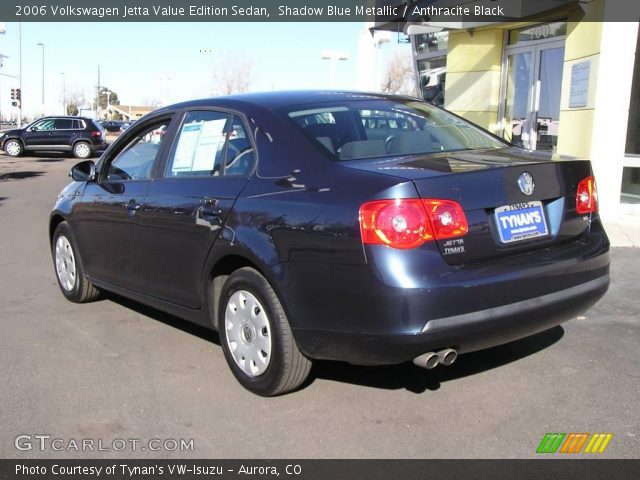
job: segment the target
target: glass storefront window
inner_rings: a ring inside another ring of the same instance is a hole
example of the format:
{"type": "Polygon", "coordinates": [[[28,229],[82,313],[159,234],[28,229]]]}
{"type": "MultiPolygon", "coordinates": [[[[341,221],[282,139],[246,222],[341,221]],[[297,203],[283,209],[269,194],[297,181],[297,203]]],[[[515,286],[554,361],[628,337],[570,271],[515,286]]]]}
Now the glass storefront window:
{"type": "Polygon", "coordinates": [[[418,60],[417,63],[420,79],[420,87],[424,101],[439,106],[444,106],[445,94],[446,72],[446,56],[439,56],[426,59],[418,60]]]}
{"type": "Polygon", "coordinates": [[[435,32],[415,35],[415,51],[418,55],[436,52],[446,51],[448,46],[448,31],[444,31],[442,32],[435,32]]]}
{"type": "Polygon", "coordinates": [[[566,35],[567,25],[566,21],[557,21],[525,27],[509,31],[508,44],[511,45],[542,40],[566,35]]]}

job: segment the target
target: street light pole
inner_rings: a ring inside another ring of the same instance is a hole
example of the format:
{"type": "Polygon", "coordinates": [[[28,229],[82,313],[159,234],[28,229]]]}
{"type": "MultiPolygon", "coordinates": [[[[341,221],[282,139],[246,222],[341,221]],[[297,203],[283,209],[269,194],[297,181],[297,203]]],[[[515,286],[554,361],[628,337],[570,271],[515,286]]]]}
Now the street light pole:
{"type": "Polygon", "coordinates": [[[45,44],[43,43],[36,44],[42,47],[42,114],[44,117],[45,111],[45,44]]]}
{"type": "MultiPolygon", "coordinates": [[[[19,87],[21,93],[22,91],[22,33],[21,22],[18,23],[19,29],[19,87]]],[[[18,109],[19,115],[18,122],[18,128],[22,128],[22,98],[18,102],[18,109]]]]}
{"type": "Polygon", "coordinates": [[[345,52],[337,52],[329,50],[322,51],[321,58],[324,60],[330,60],[330,68],[331,88],[335,88],[336,66],[336,60],[344,61],[348,60],[348,54],[345,52]]]}
{"type": "Polygon", "coordinates": [[[66,94],[66,77],[65,72],[61,72],[62,80],[62,88],[63,94],[62,98],[63,108],[63,115],[68,115],[67,111],[66,94]]]}

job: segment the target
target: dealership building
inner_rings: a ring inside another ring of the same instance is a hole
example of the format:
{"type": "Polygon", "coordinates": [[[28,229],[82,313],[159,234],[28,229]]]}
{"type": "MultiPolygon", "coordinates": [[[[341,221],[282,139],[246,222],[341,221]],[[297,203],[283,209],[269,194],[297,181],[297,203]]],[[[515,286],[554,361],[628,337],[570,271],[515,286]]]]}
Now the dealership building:
{"type": "Polygon", "coordinates": [[[378,22],[374,28],[381,30],[402,29],[410,38],[417,87],[424,99],[438,104],[512,142],[528,149],[591,159],[598,183],[601,213],[610,219],[618,213],[640,213],[640,42],[638,18],[631,16],[630,21],[602,21],[617,17],[613,9],[621,7],[619,0],[456,0],[432,0],[425,2],[409,2],[409,7],[422,4],[441,7],[479,4],[502,5],[510,21],[469,21],[463,17],[456,21],[445,15],[409,16],[405,25],[378,22]]]}

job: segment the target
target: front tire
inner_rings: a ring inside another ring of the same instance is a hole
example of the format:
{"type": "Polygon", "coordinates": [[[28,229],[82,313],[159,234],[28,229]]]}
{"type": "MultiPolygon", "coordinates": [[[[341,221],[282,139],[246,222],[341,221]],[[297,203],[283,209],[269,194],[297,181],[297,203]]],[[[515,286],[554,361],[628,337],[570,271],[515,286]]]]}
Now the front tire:
{"type": "Polygon", "coordinates": [[[221,343],[227,363],[238,381],[249,391],[262,396],[275,396],[289,392],[299,387],[308,376],[312,363],[298,349],[286,315],[274,290],[265,278],[253,268],[246,267],[238,270],[229,276],[221,291],[219,304],[218,327],[221,343]]]}
{"type": "Polygon", "coordinates": [[[66,298],[71,301],[77,303],[84,303],[92,301],[99,297],[100,291],[92,285],[91,281],[86,277],[81,259],[69,226],[66,222],[61,222],[57,227],[54,233],[52,243],[52,252],[56,277],[61,291],[66,298]]]}
{"type": "Polygon", "coordinates": [[[89,158],[92,154],[92,150],[90,145],[88,142],[80,141],[73,145],[73,155],[77,158],[81,159],[85,159],[89,158]]]}
{"type": "Polygon", "coordinates": [[[17,157],[21,156],[24,152],[24,148],[22,144],[19,140],[13,139],[9,139],[11,140],[7,140],[4,146],[4,149],[7,154],[12,157],[17,157]]]}

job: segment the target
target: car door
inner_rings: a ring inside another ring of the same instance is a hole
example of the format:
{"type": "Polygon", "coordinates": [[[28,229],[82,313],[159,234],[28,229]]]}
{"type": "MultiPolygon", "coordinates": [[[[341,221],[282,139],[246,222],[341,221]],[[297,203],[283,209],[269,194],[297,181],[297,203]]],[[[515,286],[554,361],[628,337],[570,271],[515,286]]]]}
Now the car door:
{"type": "Polygon", "coordinates": [[[87,271],[91,277],[143,293],[147,277],[145,273],[140,228],[140,212],[154,175],[165,151],[164,135],[158,137],[154,132],[166,132],[170,125],[171,115],[140,124],[122,139],[121,147],[107,153],[101,162],[97,181],[87,184],[81,199],[76,204],[74,215],[76,221],[75,230],[79,238],[81,253],[87,271]]]}
{"type": "Polygon", "coordinates": [[[149,291],[153,295],[190,308],[199,308],[202,296],[202,274],[205,261],[236,199],[248,181],[255,160],[254,147],[244,123],[239,116],[228,112],[208,110],[198,110],[185,112],[172,147],[167,157],[163,178],[151,184],[141,213],[142,235],[146,268],[149,279],[149,291]]]}
{"type": "Polygon", "coordinates": [[[55,119],[51,118],[47,118],[39,121],[30,126],[23,134],[23,138],[25,146],[25,149],[40,150],[45,149],[53,144],[53,134],[55,126],[55,119]]]}
{"type": "Polygon", "coordinates": [[[61,149],[70,150],[73,142],[78,132],[79,121],[74,119],[64,118],[55,119],[54,126],[54,131],[51,140],[51,145],[54,145],[61,149]]]}

